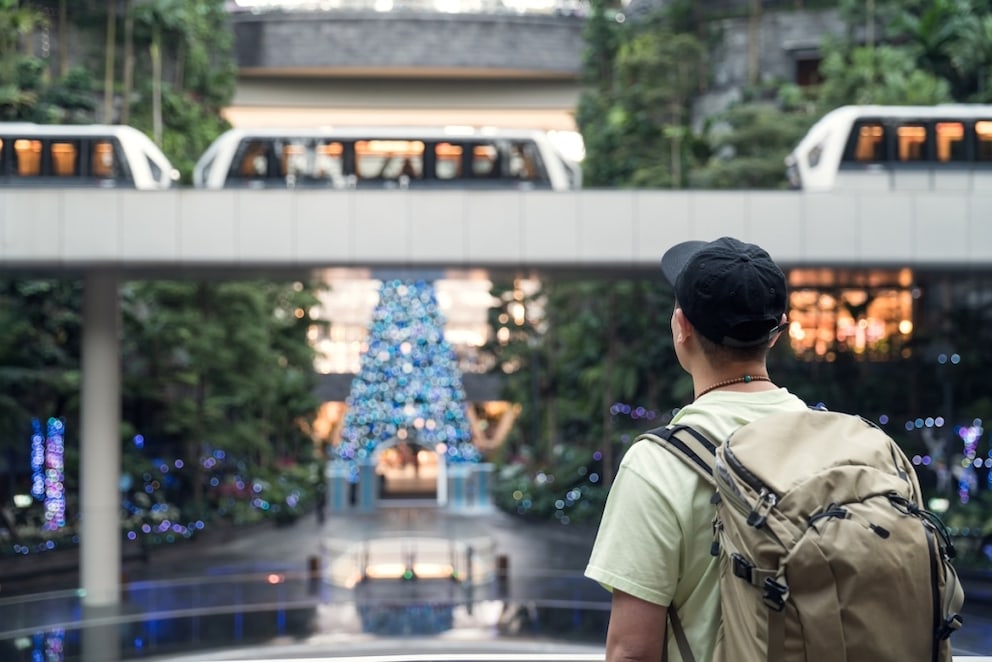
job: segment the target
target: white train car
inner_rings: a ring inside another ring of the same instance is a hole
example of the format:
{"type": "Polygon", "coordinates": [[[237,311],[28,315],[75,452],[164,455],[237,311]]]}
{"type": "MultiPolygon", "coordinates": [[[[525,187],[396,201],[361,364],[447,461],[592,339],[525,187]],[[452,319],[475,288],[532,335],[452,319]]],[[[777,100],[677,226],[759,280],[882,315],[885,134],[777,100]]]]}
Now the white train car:
{"type": "Polygon", "coordinates": [[[231,129],[217,138],[200,158],[194,169],[193,182],[196,188],[325,188],[348,189],[379,188],[419,189],[467,188],[573,190],[581,186],[581,171],[578,164],[565,157],[542,130],[478,129],[463,127],[341,127],[305,129],[231,129]]]}
{"type": "Polygon", "coordinates": [[[79,187],[132,188],[144,190],[169,189],[178,181],[179,173],[155,143],[139,130],[124,125],[47,125],[28,123],[0,123],[0,187],[79,187]]]}
{"type": "Polygon", "coordinates": [[[992,187],[992,105],[949,104],[930,106],[844,106],[829,112],[814,125],[785,161],[791,187],[809,191],[860,190],[975,190],[992,187]]]}

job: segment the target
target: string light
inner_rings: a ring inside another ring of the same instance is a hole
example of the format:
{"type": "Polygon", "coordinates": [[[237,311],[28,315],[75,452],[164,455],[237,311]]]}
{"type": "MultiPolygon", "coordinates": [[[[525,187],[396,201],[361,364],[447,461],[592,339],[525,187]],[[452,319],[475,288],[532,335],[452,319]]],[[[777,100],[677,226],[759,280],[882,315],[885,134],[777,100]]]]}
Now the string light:
{"type": "Polygon", "coordinates": [[[53,417],[48,419],[45,447],[45,516],[44,529],[54,531],[64,528],[66,524],[65,516],[66,506],[64,478],[64,424],[60,419],[53,417]]]}
{"type": "Polygon", "coordinates": [[[360,368],[351,385],[338,453],[340,458],[352,464],[371,458],[379,444],[406,433],[421,446],[432,448],[442,442],[446,447],[445,460],[450,463],[479,462],[480,454],[471,442],[471,432],[465,409],[465,395],[455,353],[444,337],[444,318],[437,303],[433,283],[420,280],[389,280],[381,284],[378,303],[372,313],[366,347],[360,359],[360,368]]]}
{"type": "Polygon", "coordinates": [[[45,496],[45,438],[42,433],[40,420],[32,418],[31,455],[32,485],[31,490],[32,496],[39,500],[43,500],[45,496]]]}

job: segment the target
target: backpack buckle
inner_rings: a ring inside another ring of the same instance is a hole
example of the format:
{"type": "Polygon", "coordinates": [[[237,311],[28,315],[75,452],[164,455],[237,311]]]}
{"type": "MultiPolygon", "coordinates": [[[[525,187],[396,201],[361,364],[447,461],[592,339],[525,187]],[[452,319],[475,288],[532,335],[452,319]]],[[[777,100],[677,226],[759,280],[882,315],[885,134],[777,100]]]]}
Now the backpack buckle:
{"type": "Polygon", "coordinates": [[[754,567],[744,556],[739,553],[734,553],[731,555],[732,565],[732,571],[735,576],[753,584],[754,583],[753,574],[754,567]]]}
{"type": "Polygon", "coordinates": [[[938,640],[943,640],[947,638],[962,626],[963,620],[959,614],[953,614],[945,620],[937,631],[936,636],[938,640]]]}
{"type": "Polygon", "coordinates": [[[788,587],[768,577],[763,584],[763,602],[772,610],[779,612],[783,610],[785,605],[785,597],[788,593],[788,587]]]}

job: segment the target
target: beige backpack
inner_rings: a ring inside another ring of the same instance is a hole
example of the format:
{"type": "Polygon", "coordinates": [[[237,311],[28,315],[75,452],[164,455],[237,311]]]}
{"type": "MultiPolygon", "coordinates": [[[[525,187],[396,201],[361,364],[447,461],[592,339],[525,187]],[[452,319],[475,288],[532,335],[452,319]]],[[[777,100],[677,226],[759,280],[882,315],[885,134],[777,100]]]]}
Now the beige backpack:
{"type": "MultiPolygon", "coordinates": [[[[965,598],[951,561],[954,552],[942,522],[923,507],[920,487],[912,465],[893,440],[872,423],[854,415],[812,409],[773,414],[741,427],[718,446],[697,431],[684,426],[657,429],[641,435],[671,450],[715,486],[714,553],[720,556],[720,585],[723,622],[714,657],[717,662],[810,662],[951,661],[950,634],[961,626],[959,611],[965,598]]],[[[694,661],[674,606],[670,611],[672,632],[684,661],[694,661]]]]}

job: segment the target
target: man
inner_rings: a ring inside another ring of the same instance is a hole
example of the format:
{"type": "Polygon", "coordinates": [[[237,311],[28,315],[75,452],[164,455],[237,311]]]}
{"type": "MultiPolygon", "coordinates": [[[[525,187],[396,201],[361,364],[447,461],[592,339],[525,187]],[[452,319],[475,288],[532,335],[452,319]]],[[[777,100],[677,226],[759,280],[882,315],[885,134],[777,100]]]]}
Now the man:
{"type": "MultiPolygon", "coordinates": [[[[718,582],[718,560],[711,555],[713,508],[710,502],[713,491],[695,471],[658,444],[639,441],[626,452],[608,498],[600,527],[585,574],[612,591],[612,606],[606,644],[606,662],[662,659],[668,619],[677,617],[685,631],[687,642],[696,662],[711,661],[721,622],[718,582]]],[[[772,383],[766,369],[767,352],[786,328],[787,288],[784,274],[762,248],[726,236],[711,242],[689,241],[670,248],[660,261],[663,273],[674,289],[676,302],[670,325],[678,362],[692,376],[695,400],[677,413],[671,424],[689,425],[718,443],[741,425],[771,413],[807,407],[799,398],[772,383]]],[[[668,636],[667,661],[682,660],[674,637],[668,636]]]]}

